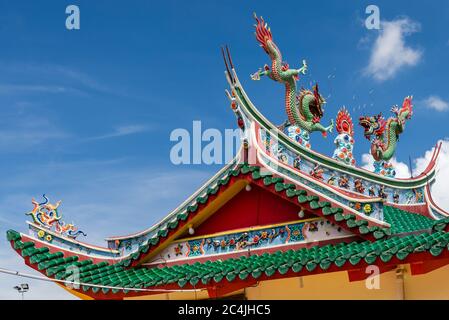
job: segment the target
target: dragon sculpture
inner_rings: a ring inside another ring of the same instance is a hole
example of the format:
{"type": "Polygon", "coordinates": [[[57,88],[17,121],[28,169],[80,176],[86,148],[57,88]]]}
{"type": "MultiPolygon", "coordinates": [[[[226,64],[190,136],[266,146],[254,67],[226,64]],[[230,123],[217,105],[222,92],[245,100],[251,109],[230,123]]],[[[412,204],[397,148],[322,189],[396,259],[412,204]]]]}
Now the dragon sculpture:
{"type": "Polygon", "coordinates": [[[85,233],[79,230],[75,227],[73,223],[68,224],[62,221],[62,215],[59,214],[58,209],[61,203],[61,201],[56,202],[56,204],[51,204],[48,198],[44,193],[43,197],[44,201],[40,203],[33,199],[32,198],[33,209],[25,215],[30,215],[32,218],[34,223],[40,226],[44,227],[48,229],[54,229],[56,233],[67,236],[74,239],[80,235],[87,236],[85,233]]]}
{"type": "Polygon", "coordinates": [[[354,138],[353,139],[354,133],[353,122],[351,117],[349,113],[345,107],[342,107],[338,113],[336,119],[336,130],[338,134],[334,141],[336,148],[332,157],[337,160],[346,164],[354,166],[355,164],[355,160],[353,156],[354,138]]]}
{"type": "Polygon", "coordinates": [[[371,147],[370,152],[374,159],[375,172],[388,177],[395,177],[395,170],[389,161],[394,155],[400,135],[404,130],[406,120],[410,119],[413,113],[412,96],[407,96],[404,100],[401,108],[394,106],[391,110],[394,115],[387,120],[380,114],[373,116],[364,116],[359,118],[359,123],[364,129],[364,135],[371,143],[371,147]]]}
{"type": "Polygon", "coordinates": [[[254,15],[257,23],[255,35],[260,45],[270,57],[271,61],[271,67],[266,65],[250,76],[254,80],[260,80],[261,76],[266,76],[273,80],[285,84],[285,108],[288,118],[287,124],[281,127],[294,126],[293,131],[286,133],[288,134],[292,133],[298,142],[303,145],[310,148],[309,139],[309,133],[316,131],[322,132],[323,136],[326,136],[327,132],[332,132],[333,126],[333,120],[327,128],[319,122],[323,116],[323,106],[325,99],[320,95],[317,83],[312,90],[302,89],[297,93],[296,81],[299,80],[299,74],[306,74],[307,70],[307,65],[305,60],[303,60],[303,66],[298,69],[291,69],[288,64],[282,60],[282,56],[280,51],[273,40],[271,31],[263,19],[254,15]]]}

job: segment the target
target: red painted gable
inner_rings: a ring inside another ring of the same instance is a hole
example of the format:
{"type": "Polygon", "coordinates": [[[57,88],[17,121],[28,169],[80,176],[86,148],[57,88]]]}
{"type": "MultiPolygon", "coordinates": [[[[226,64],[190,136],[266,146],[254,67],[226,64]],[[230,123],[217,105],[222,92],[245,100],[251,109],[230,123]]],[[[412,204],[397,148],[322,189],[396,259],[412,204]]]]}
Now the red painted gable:
{"type": "Polygon", "coordinates": [[[280,223],[285,222],[299,220],[298,214],[300,207],[281,198],[275,194],[255,185],[252,185],[251,192],[244,189],[231,199],[203,223],[195,229],[195,236],[199,236],[235,229],[256,226],[280,223]]]}

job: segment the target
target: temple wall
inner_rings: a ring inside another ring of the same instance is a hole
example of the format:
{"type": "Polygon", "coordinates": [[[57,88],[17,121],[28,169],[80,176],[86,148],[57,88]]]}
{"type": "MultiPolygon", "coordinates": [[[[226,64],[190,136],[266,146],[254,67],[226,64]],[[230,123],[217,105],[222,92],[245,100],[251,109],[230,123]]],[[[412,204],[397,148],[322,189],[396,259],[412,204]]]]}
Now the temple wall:
{"type": "Polygon", "coordinates": [[[266,281],[262,282],[256,287],[246,288],[246,295],[248,299],[255,300],[265,299],[282,300],[346,299],[400,299],[400,294],[397,289],[396,275],[394,271],[384,273],[380,275],[380,290],[368,290],[365,286],[365,281],[349,282],[347,272],[339,272],[309,276],[266,281]]]}
{"type": "MultiPolygon", "coordinates": [[[[396,270],[380,274],[380,289],[366,289],[365,280],[350,282],[346,271],[300,277],[263,281],[256,286],[239,290],[227,295],[244,294],[248,300],[260,300],[264,299],[281,300],[345,299],[366,300],[380,299],[385,300],[437,299],[449,299],[449,265],[425,274],[411,276],[410,266],[404,265],[402,274],[397,275],[396,270]]],[[[208,299],[208,293],[205,289],[196,293],[188,292],[171,293],[137,297],[132,299],[157,299],[166,300],[189,299],[208,299]]]]}
{"type": "Polygon", "coordinates": [[[446,300],[449,299],[449,265],[445,266],[425,274],[411,276],[409,266],[406,267],[406,273],[404,274],[405,290],[405,299],[411,300],[416,299],[442,299],[446,300]]]}

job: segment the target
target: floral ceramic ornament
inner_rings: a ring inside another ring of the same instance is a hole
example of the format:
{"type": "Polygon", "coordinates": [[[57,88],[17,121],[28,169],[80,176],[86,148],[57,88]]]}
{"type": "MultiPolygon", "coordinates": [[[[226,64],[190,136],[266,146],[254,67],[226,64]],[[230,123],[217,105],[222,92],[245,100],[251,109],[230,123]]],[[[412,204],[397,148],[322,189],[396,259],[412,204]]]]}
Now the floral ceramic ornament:
{"type": "Polygon", "coordinates": [[[363,208],[363,209],[365,213],[365,214],[370,215],[371,211],[372,213],[372,208],[371,204],[365,204],[363,208]]]}
{"type": "Polygon", "coordinates": [[[288,125],[284,130],[284,131],[289,137],[297,142],[302,146],[308,149],[312,148],[311,147],[310,140],[310,136],[308,132],[295,125],[288,125]]]}
{"type": "Polygon", "coordinates": [[[394,178],[396,174],[396,172],[392,164],[389,162],[382,160],[378,161],[374,161],[373,166],[374,164],[374,172],[383,176],[394,178]]]}

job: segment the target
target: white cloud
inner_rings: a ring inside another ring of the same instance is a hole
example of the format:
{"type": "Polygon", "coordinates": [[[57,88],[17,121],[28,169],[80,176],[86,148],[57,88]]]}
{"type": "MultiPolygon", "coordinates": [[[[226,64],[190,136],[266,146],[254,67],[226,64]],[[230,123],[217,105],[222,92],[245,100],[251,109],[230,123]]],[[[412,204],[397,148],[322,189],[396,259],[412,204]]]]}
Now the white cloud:
{"type": "Polygon", "coordinates": [[[117,137],[120,137],[135,134],[142,133],[147,131],[150,129],[148,126],[142,125],[125,125],[127,126],[122,126],[115,128],[113,132],[107,134],[89,138],[86,140],[99,140],[117,137]]]}
{"type": "Polygon", "coordinates": [[[434,95],[432,95],[430,96],[421,102],[425,107],[436,110],[437,111],[445,111],[449,110],[449,103],[438,96],[434,95]]]}
{"type": "Polygon", "coordinates": [[[383,21],[381,24],[382,29],[374,43],[372,49],[369,64],[365,71],[366,74],[379,81],[383,81],[394,77],[399,70],[404,67],[416,65],[420,60],[422,56],[422,51],[407,46],[405,42],[405,37],[420,30],[420,24],[407,18],[403,18],[398,20],[388,21],[383,21]]]}
{"type": "MultiPolygon", "coordinates": [[[[442,145],[440,154],[438,159],[437,170],[437,176],[436,181],[432,188],[432,195],[436,203],[444,210],[449,211],[449,192],[448,194],[449,186],[449,139],[447,138],[441,141],[442,145]]],[[[414,161],[415,165],[414,173],[415,175],[419,174],[424,171],[432,156],[433,149],[426,151],[425,155],[419,158],[414,161]]]]}
{"type": "Polygon", "coordinates": [[[13,94],[36,93],[44,93],[61,94],[70,93],[83,94],[83,92],[77,89],[69,87],[56,85],[35,85],[25,84],[21,85],[5,84],[0,84],[0,94],[3,95],[13,94]]]}
{"type": "MultiPolygon", "coordinates": [[[[436,203],[444,210],[449,211],[449,193],[446,191],[449,190],[449,139],[441,140],[442,146],[438,160],[437,169],[437,177],[432,189],[432,195],[436,203]]],[[[425,170],[431,159],[434,148],[433,148],[425,152],[423,156],[418,158],[413,161],[414,166],[413,173],[415,177],[425,170]]],[[[398,178],[409,178],[410,176],[408,166],[402,162],[398,162],[394,157],[392,162],[395,166],[398,178]]],[[[373,170],[373,157],[369,154],[362,154],[362,167],[371,171],[373,170]]]]}
{"type": "Polygon", "coordinates": [[[70,134],[59,128],[57,123],[48,118],[40,116],[22,116],[18,117],[7,117],[0,120],[0,153],[5,153],[30,151],[28,148],[37,147],[52,140],[60,140],[70,137],[70,134]]]}
{"type": "Polygon", "coordinates": [[[107,84],[105,80],[99,79],[94,76],[79,70],[62,65],[55,64],[35,63],[28,63],[17,61],[0,60],[0,77],[2,80],[0,84],[0,94],[5,95],[34,94],[38,93],[57,94],[73,94],[86,96],[97,93],[121,97],[137,99],[142,99],[142,97],[138,97],[133,93],[129,93],[127,88],[122,84],[120,86],[107,84]],[[26,79],[27,83],[9,83],[10,79],[26,79]]]}
{"type": "Polygon", "coordinates": [[[84,91],[80,89],[74,89],[73,86],[100,92],[109,93],[117,93],[117,90],[113,90],[102,84],[89,75],[80,71],[56,64],[26,63],[14,61],[0,61],[0,69],[4,75],[8,73],[25,77],[26,78],[34,78],[38,77],[40,79],[39,84],[43,81],[49,81],[61,83],[70,83],[69,87],[62,85],[24,85],[4,84],[0,85],[0,93],[12,93],[35,92],[58,93],[65,93],[70,92],[81,93],[84,91]]]}
{"type": "MultiPolygon", "coordinates": [[[[393,165],[395,167],[396,173],[396,177],[399,178],[410,178],[410,173],[409,168],[405,163],[398,161],[394,156],[390,161],[393,165]]],[[[371,154],[365,153],[366,154],[362,154],[362,168],[367,169],[365,170],[373,171],[374,169],[374,165],[373,167],[374,160],[371,154]]]]}

